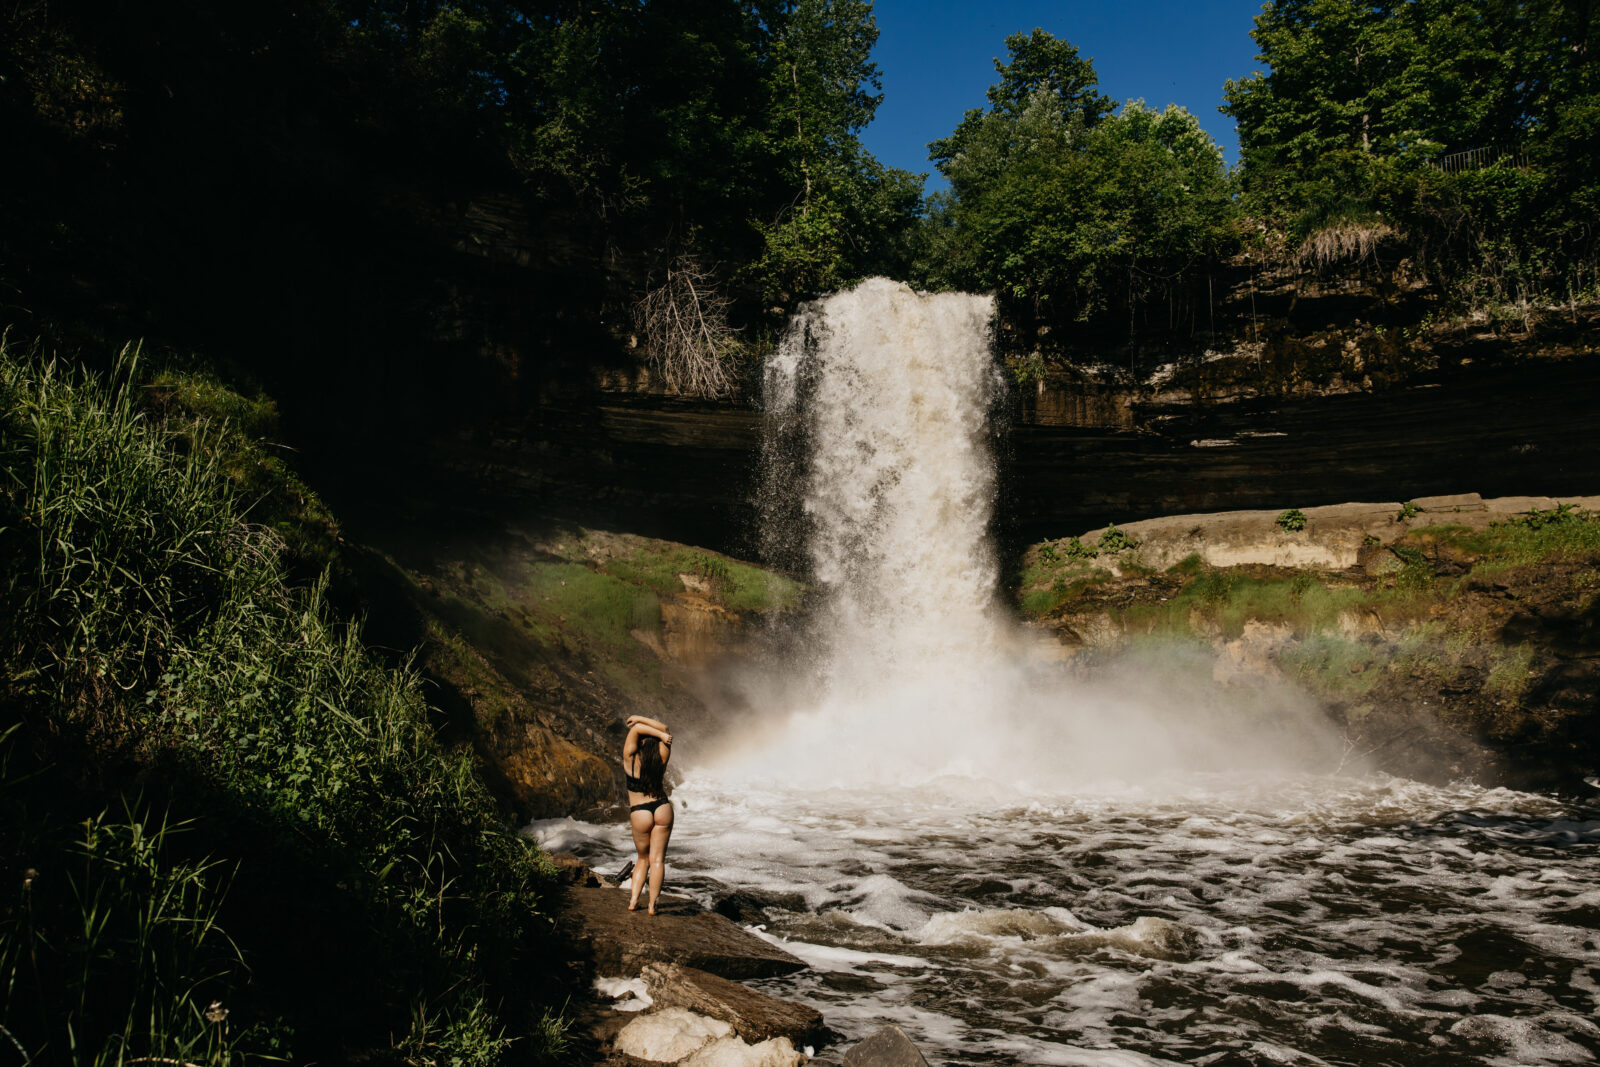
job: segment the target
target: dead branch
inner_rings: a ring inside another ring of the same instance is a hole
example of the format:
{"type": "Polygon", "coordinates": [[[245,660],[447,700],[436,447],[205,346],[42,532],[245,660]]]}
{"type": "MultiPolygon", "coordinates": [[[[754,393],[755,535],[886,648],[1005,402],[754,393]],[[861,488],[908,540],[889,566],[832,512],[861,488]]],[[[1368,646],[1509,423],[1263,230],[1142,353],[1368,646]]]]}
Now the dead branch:
{"type": "Polygon", "coordinates": [[[708,398],[732,394],[737,383],[732,367],[739,348],[737,331],[727,323],[730,300],[717,289],[713,276],[692,255],[684,254],[668,266],[663,284],[647,290],[633,306],[634,323],[651,364],[659,370],[669,390],[708,398]]]}

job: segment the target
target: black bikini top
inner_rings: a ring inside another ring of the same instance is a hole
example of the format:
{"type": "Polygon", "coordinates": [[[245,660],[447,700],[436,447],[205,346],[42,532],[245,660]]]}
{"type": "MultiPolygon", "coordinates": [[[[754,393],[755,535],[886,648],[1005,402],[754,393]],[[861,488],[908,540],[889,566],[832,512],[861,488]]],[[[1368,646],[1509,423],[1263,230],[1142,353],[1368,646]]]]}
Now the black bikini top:
{"type": "Polygon", "coordinates": [[[643,781],[625,772],[625,779],[626,787],[631,791],[641,793],[645,792],[645,785],[643,781]]]}

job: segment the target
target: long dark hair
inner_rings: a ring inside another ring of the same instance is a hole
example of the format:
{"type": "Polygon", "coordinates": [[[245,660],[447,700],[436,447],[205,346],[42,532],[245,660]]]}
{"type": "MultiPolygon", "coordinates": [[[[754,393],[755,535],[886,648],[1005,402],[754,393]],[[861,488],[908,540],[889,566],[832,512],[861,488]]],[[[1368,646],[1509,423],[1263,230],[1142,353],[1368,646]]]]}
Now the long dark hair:
{"type": "Polygon", "coordinates": [[[665,766],[662,758],[659,739],[655,736],[643,735],[638,738],[636,748],[638,772],[636,776],[644,787],[641,791],[648,796],[665,798],[667,794],[664,778],[665,766]]]}

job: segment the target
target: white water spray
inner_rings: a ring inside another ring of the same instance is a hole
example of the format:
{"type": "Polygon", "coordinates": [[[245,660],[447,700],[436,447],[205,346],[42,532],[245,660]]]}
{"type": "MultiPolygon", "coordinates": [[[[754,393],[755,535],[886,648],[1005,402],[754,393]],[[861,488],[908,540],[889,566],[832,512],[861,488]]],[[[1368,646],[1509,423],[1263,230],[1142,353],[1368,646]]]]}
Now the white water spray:
{"type": "Polygon", "coordinates": [[[791,494],[801,501],[809,568],[824,597],[817,624],[822,666],[834,696],[872,699],[886,688],[925,676],[931,668],[984,655],[996,636],[993,600],[998,568],[987,530],[995,488],[994,462],[988,444],[990,407],[1002,386],[988,346],[993,298],[961,294],[920,295],[899,284],[876,278],[854,290],[802,308],[767,370],[766,387],[773,430],[800,425],[808,460],[798,484],[775,488],[775,495],[791,494]]]}
{"type": "Polygon", "coordinates": [[[1175,766],[1208,768],[1248,747],[1252,723],[1239,719],[1237,695],[1221,717],[1191,682],[1207,668],[1176,656],[1095,687],[1076,683],[1015,624],[996,600],[998,565],[989,527],[997,487],[990,424],[1005,383],[991,351],[994,299],[970,294],[920,294],[899,283],[877,279],[802,307],[766,368],[767,444],[767,556],[808,571],[818,593],[803,642],[781,673],[744,682],[760,720],[728,744],[719,770],[821,786],[920,785],[939,778],[990,788],[1080,785],[1087,777],[1140,777],[1175,766]]]}

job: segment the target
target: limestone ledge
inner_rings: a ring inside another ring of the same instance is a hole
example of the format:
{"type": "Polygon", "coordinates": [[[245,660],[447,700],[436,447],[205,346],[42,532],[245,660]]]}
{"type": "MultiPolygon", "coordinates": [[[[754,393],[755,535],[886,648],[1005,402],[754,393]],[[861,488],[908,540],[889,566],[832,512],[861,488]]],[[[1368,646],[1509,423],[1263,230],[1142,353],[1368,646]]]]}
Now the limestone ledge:
{"type": "MultiPolygon", "coordinates": [[[[1195,554],[1211,567],[1255,565],[1342,570],[1361,565],[1363,551],[1376,544],[1390,544],[1408,531],[1432,525],[1451,524],[1480,528],[1535,509],[1551,510],[1564,503],[1582,510],[1600,510],[1600,496],[1513,496],[1485,499],[1474,493],[1416,498],[1407,502],[1350,503],[1301,509],[1307,522],[1302,530],[1288,531],[1277,526],[1282,510],[1249,510],[1169,516],[1132,522],[1117,528],[1140,543],[1136,555],[1141,566],[1163,570],[1195,554]],[[1417,513],[1406,516],[1407,503],[1417,513]]],[[[1083,544],[1095,544],[1109,527],[1101,527],[1079,535],[1083,544]]],[[[1119,577],[1123,572],[1116,559],[1106,561],[1119,577]]]]}

